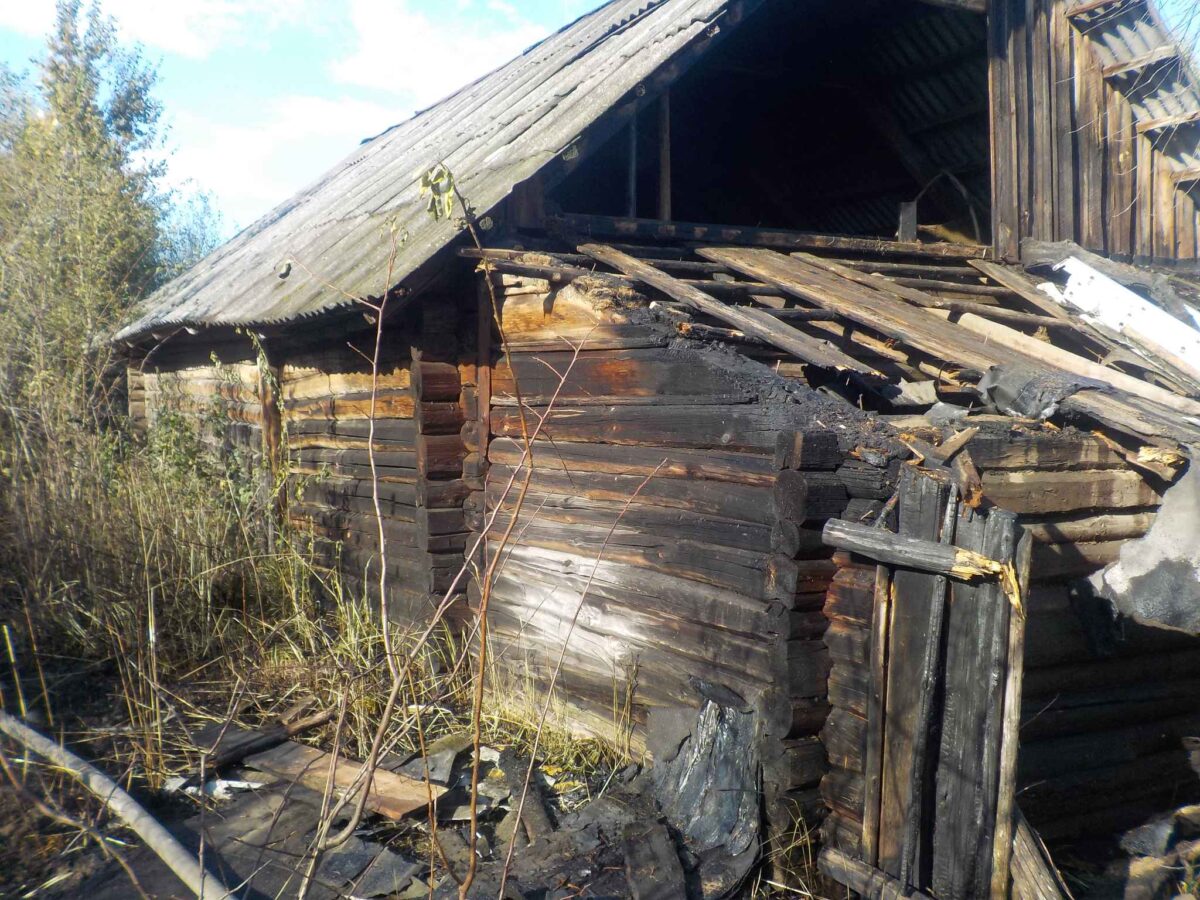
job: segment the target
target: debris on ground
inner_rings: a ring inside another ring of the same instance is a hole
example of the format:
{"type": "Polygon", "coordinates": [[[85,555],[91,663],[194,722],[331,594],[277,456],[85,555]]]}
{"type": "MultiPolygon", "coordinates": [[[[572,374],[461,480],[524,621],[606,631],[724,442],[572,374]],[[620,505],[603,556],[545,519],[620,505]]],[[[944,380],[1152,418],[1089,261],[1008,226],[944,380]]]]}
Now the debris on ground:
{"type": "MultiPolygon", "coordinates": [[[[690,897],[720,900],[738,891],[760,857],[758,763],[755,753],[756,716],[735,693],[708,684],[701,709],[671,709],[657,719],[658,765],[584,775],[550,767],[548,774],[514,748],[482,748],[477,804],[476,869],[471,896],[523,898],[616,897],[662,900],[690,897]],[[579,790],[589,799],[572,802],[579,790]]],[[[339,790],[351,785],[362,764],[287,740],[204,783],[208,808],[171,828],[185,847],[203,855],[212,871],[231,885],[250,883],[245,897],[294,896],[307,881],[307,898],[455,897],[471,863],[470,790],[473,760],[470,735],[455,734],[428,745],[424,757],[388,757],[373,779],[369,811],[349,839],[312,861],[328,773],[339,790]],[[428,815],[430,794],[434,799],[434,816],[428,815]]],[[[148,897],[178,896],[183,886],[148,851],[136,850],[128,858],[148,897]]],[[[125,897],[130,887],[124,873],[112,865],[83,887],[91,900],[125,897]]],[[[348,823],[352,802],[337,810],[331,835],[348,823]]]]}

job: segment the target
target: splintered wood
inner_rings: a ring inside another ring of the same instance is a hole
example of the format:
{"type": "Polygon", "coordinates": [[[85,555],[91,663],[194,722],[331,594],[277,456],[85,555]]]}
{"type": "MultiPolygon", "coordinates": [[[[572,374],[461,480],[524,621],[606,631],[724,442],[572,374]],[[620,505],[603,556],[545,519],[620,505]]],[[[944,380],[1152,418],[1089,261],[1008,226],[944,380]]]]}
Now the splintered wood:
{"type": "MultiPolygon", "coordinates": [[[[956,490],[945,473],[907,469],[902,474],[898,507],[899,534],[835,521],[826,525],[825,539],[842,551],[877,561],[869,631],[865,610],[855,614],[869,645],[856,655],[864,662],[864,754],[857,760],[839,754],[838,721],[854,722],[835,712],[823,734],[834,768],[821,788],[834,810],[820,864],[826,874],[867,897],[929,896],[963,898],[1006,898],[1014,887],[1009,864],[1015,849],[1019,859],[1010,866],[1022,884],[1034,877],[1041,885],[1055,883],[1041,854],[1033,858],[1034,841],[1015,807],[1016,746],[1022,684],[1023,623],[1031,538],[1023,539],[1014,514],[997,509],[984,513],[959,502],[956,490]],[[858,804],[837,800],[856,794],[853,784],[861,784],[858,804]],[[857,830],[852,818],[855,805],[861,812],[857,830]]],[[[835,660],[829,693],[833,702],[848,675],[835,660]]]]}

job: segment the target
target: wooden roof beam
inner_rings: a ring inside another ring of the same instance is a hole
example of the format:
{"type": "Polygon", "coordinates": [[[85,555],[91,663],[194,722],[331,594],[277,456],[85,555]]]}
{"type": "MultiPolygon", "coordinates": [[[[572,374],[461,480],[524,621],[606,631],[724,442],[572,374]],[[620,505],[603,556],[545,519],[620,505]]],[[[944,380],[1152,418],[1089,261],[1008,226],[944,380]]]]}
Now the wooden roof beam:
{"type": "Polygon", "coordinates": [[[1172,173],[1172,178],[1177,185],[1200,182],[1200,167],[1193,167],[1172,173]]]}
{"type": "Polygon", "coordinates": [[[1200,122],[1200,110],[1143,121],[1137,124],[1137,132],[1141,134],[1178,128],[1200,122]]]}
{"type": "Polygon", "coordinates": [[[1129,74],[1141,72],[1152,66],[1171,61],[1179,62],[1181,58],[1177,48],[1171,45],[1163,45],[1132,59],[1120,61],[1104,67],[1102,73],[1105,78],[1117,77],[1129,74]]]}
{"type": "Polygon", "coordinates": [[[899,242],[885,239],[844,236],[742,226],[708,224],[564,213],[549,218],[548,224],[551,230],[571,236],[663,241],[767,247],[785,250],[824,250],[893,256],[904,256],[960,260],[988,258],[991,249],[985,246],[944,243],[899,242]]]}
{"type": "Polygon", "coordinates": [[[1120,8],[1144,5],[1146,0],[1085,0],[1085,2],[1077,3],[1066,10],[1067,18],[1076,18],[1107,7],[1120,8]]]}
{"type": "Polygon", "coordinates": [[[694,310],[722,321],[738,330],[810,363],[825,368],[842,369],[864,375],[876,375],[875,370],[840,351],[829,342],[810,336],[778,320],[768,312],[757,308],[732,306],[723,303],[698,288],[667,275],[648,263],[604,245],[584,244],[578,247],[579,252],[615,269],[636,281],[660,292],[694,310]]]}
{"type": "Polygon", "coordinates": [[[929,5],[950,9],[980,14],[986,14],[988,7],[988,0],[921,0],[929,5]]]}

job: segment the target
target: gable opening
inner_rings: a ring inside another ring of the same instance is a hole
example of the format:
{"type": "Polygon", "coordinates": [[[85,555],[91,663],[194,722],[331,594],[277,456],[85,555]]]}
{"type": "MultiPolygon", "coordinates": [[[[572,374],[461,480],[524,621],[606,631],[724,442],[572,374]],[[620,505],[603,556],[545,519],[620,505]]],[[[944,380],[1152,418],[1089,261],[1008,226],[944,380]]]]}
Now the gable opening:
{"type": "Polygon", "coordinates": [[[646,98],[633,125],[622,129],[547,196],[547,211],[718,223],[892,238],[900,232],[901,206],[917,201],[914,227],[921,239],[986,243],[990,238],[990,179],[987,38],[984,16],[913,2],[790,2],[770,0],[692,68],[670,89],[668,114],[661,99],[646,98]],[[665,205],[662,188],[665,157],[669,156],[669,201],[665,205]]]}

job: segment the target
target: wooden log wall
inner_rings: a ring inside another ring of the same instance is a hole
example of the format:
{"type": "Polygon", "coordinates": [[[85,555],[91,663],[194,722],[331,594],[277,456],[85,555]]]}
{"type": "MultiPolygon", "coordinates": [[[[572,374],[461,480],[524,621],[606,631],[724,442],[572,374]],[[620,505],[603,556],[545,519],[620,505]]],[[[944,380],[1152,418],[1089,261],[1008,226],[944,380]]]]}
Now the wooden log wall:
{"type": "MultiPolygon", "coordinates": [[[[1122,543],[1146,533],[1161,499],[1154,488],[1103,442],[1088,435],[992,431],[979,434],[967,447],[981,474],[987,499],[1016,513],[1035,539],[1026,638],[1018,803],[1034,827],[1049,841],[1108,835],[1200,795],[1200,781],[1191,770],[1180,740],[1200,728],[1200,641],[1180,634],[1125,624],[1118,630],[1097,603],[1071,587],[1071,580],[1093,573],[1114,559],[1122,543]]],[[[833,846],[857,856],[862,831],[863,763],[871,626],[875,588],[875,566],[841,554],[824,610],[830,624],[825,636],[832,664],[829,682],[830,716],[821,734],[831,767],[820,788],[830,812],[824,838],[833,846]]]]}
{"type": "Polygon", "coordinates": [[[419,329],[386,333],[378,376],[372,373],[373,334],[326,350],[286,354],[281,366],[280,393],[290,487],[289,514],[294,522],[311,528],[324,543],[331,561],[337,559],[345,586],[377,603],[380,557],[371,460],[372,408],[374,412],[374,462],[387,547],[388,602],[391,619],[402,626],[426,623],[462,566],[467,537],[462,504],[468,492],[463,470],[468,454],[459,333],[459,308],[453,301],[429,300],[419,329]]]}
{"type": "Polygon", "coordinates": [[[1129,102],[1106,80],[1090,41],[1067,17],[1068,0],[993,0],[989,7],[990,80],[992,96],[993,234],[997,251],[1003,259],[1018,261],[1021,240],[1074,241],[1095,252],[1125,259],[1194,261],[1200,254],[1200,213],[1193,195],[1174,180],[1170,161],[1155,146],[1155,133],[1139,133],[1129,102]]]}
{"type": "Polygon", "coordinates": [[[248,346],[234,351],[221,353],[215,362],[210,350],[162,353],[148,364],[131,364],[127,370],[128,412],[135,428],[144,431],[168,414],[180,415],[202,439],[226,449],[233,448],[255,455],[261,452],[263,416],[262,402],[263,374],[248,346]]]}
{"type": "Polygon", "coordinates": [[[505,677],[536,698],[543,696],[566,643],[556,694],[573,727],[643,748],[656,711],[700,705],[704,682],[731,689],[762,716],[764,778],[772,827],[781,835],[800,818],[812,824],[821,812],[817,786],[826,766],[817,734],[827,713],[824,597],[835,568],[819,536],[824,520],[843,514],[850,503],[873,504],[887,496],[888,471],[848,458],[837,434],[814,425],[811,414],[782,400],[765,403],[758,385],[713,351],[663,345],[670,333],[647,320],[632,328],[637,313],[631,298],[589,293],[577,283],[551,292],[548,282],[506,275],[499,280],[511,355],[499,354],[490,372],[486,488],[468,500],[468,517],[477,530],[494,511],[488,559],[514,515],[518,520],[494,584],[489,610],[493,655],[505,677]],[[527,470],[517,390],[527,407],[525,427],[531,432],[545,421],[527,470]],[[587,342],[577,356],[563,336],[587,342]],[[518,514],[517,500],[528,474],[528,491],[518,514]]]}

